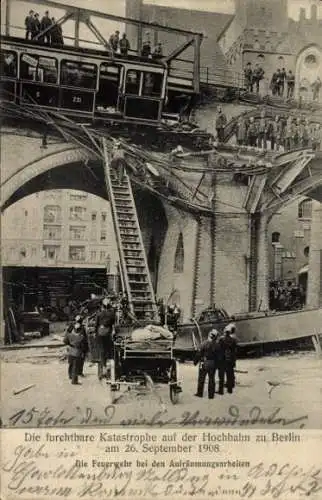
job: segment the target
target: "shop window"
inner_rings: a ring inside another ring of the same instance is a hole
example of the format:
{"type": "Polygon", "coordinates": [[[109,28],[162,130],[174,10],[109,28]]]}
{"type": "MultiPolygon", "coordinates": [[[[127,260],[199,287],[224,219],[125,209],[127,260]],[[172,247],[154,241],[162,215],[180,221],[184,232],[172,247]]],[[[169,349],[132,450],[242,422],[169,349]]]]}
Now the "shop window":
{"type": "Polygon", "coordinates": [[[177,273],[183,273],[184,269],[184,252],[183,237],[182,233],[179,234],[175,255],[174,268],[174,272],[177,273]]]}
{"type": "Polygon", "coordinates": [[[21,78],[25,80],[29,80],[44,83],[48,83],[57,84],[58,78],[58,63],[56,58],[44,57],[36,55],[23,54],[21,55],[20,74],[21,78]]]}
{"type": "Polygon", "coordinates": [[[272,243],[279,243],[280,239],[280,233],[278,232],[273,232],[272,235],[272,243]]]}
{"type": "Polygon", "coordinates": [[[301,219],[311,219],[312,217],[312,200],[308,199],[306,200],[304,200],[299,204],[298,209],[298,218],[301,219]]]}

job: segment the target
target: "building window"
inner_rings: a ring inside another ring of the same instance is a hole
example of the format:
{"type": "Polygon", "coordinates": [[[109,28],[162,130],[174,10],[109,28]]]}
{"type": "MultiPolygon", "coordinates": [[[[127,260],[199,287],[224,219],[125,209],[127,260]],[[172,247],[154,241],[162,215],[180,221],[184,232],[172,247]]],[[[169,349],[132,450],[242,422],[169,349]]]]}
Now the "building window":
{"type": "Polygon", "coordinates": [[[102,232],[101,230],[100,239],[102,241],[106,241],[107,235],[106,231],[104,229],[102,232]]]}
{"type": "Polygon", "coordinates": [[[105,223],[107,216],[106,212],[102,212],[101,216],[103,223],[104,221],[105,223]]]}
{"type": "Polygon", "coordinates": [[[61,221],[61,207],[57,205],[48,205],[44,207],[44,222],[47,223],[60,223],[61,221]]]}
{"type": "Polygon", "coordinates": [[[278,232],[273,232],[272,235],[272,243],[279,243],[280,239],[280,233],[278,232]]]}
{"type": "Polygon", "coordinates": [[[43,237],[44,239],[53,240],[60,240],[61,238],[61,226],[55,225],[44,225],[43,230],[43,237]]]}
{"type": "Polygon", "coordinates": [[[72,261],[84,261],[85,259],[85,247],[83,246],[70,246],[69,249],[69,259],[72,261]]]}
{"type": "Polygon", "coordinates": [[[70,194],[70,200],[73,201],[83,201],[87,199],[87,194],[85,193],[81,193],[83,194],[70,194]]]}
{"type": "Polygon", "coordinates": [[[59,248],[61,247],[49,245],[44,245],[43,248],[44,259],[54,260],[58,258],[59,248]]]}
{"type": "Polygon", "coordinates": [[[304,255],[307,259],[309,256],[310,250],[309,246],[306,246],[304,249],[304,255]]]}
{"type": "Polygon", "coordinates": [[[184,252],[183,237],[182,233],[180,233],[178,239],[175,255],[174,266],[174,272],[177,273],[183,273],[184,269],[184,252]]]}
{"type": "Polygon", "coordinates": [[[260,50],[260,44],[258,39],[256,39],[254,43],[254,49],[258,50],[259,48],[260,50]]]}
{"type": "Polygon", "coordinates": [[[298,218],[301,219],[311,219],[312,217],[312,200],[308,199],[306,200],[304,200],[299,204],[298,209],[298,218]]]}
{"type": "Polygon", "coordinates": [[[69,231],[69,238],[73,240],[84,240],[85,238],[85,230],[86,230],[85,226],[70,226],[69,231]]]}
{"type": "Polygon", "coordinates": [[[96,221],[97,216],[96,212],[93,212],[91,216],[92,221],[96,221]]]}
{"type": "Polygon", "coordinates": [[[101,263],[103,261],[105,261],[106,257],[106,253],[105,251],[101,251],[100,254],[100,259],[101,263]]]}
{"type": "Polygon", "coordinates": [[[86,211],[86,209],[85,207],[77,206],[72,206],[74,207],[70,207],[70,212],[69,216],[70,220],[84,220],[86,211]]]}
{"type": "Polygon", "coordinates": [[[24,213],[25,217],[29,216],[28,215],[28,211],[26,209],[24,213]]]}
{"type": "Polygon", "coordinates": [[[26,249],[25,248],[21,248],[20,250],[20,254],[21,258],[25,258],[27,255],[26,249]]]}
{"type": "Polygon", "coordinates": [[[91,251],[91,261],[94,262],[96,261],[97,253],[96,251],[91,251]]]}
{"type": "Polygon", "coordinates": [[[36,256],[37,251],[36,248],[32,248],[31,252],[31,256],[34,256],[32,257],[36,256]]]}

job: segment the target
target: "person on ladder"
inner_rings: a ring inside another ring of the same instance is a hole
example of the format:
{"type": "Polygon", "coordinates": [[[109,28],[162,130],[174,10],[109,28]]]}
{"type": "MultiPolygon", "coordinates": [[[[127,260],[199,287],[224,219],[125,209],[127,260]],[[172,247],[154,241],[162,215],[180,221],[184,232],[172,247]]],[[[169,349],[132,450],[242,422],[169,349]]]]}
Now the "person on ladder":
{"type": "Polygon", "coordinates": [[[121,146],[120,142],[116,141],[114,145],[111,156],[112,156],[111,161],[111,167],[112,169],[115,173],[116,178],[118,182],[120,186],[123,182],[126,170],[126,163],[124,155],[124,152],[121,146]]]}
{"type": "Polygon", "coordinates": [[[102,306],[101,310],[97,313],[96,322],[96,329],[95,327],[97,345],[99,358],[98,371],[98,377],[101,381],[104,375],[104,371],[108,359],[112,359],[113,355],[113,329],[115,322],[116,317],[114,308],[112,307],[111,302],[109,298],[104,298],[102,302],[102,306]]]}

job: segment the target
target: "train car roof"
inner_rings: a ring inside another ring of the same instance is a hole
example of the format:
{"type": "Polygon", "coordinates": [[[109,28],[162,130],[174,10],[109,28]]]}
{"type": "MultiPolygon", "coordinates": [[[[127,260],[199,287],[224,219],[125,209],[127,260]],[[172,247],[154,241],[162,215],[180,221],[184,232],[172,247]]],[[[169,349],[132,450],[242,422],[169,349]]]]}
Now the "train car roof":
{"type": "Polygon", "coordinates": [[[120,57],[117,53],[116,57],[111,56],[107,51],[101,50],[78,47],[75,47],[67,45],[60,47],[53,46],[41,43],[39,41],[29,40],[25,40],[24,38],[1,35],[1,41],[4,42],[17,44],[30,47],[31,48],[38,48],[40,49],[63,54],[69,53],[74,55],[91,56],[98,56],[104,59],[108,58],[113,62],[123,64],[127,62],[132,63],[138,63],[159,68],[163,66],[162,62],[154,59],[149,59],[141,57],[138,55],[129,55],[126,57],[120,57]]]}

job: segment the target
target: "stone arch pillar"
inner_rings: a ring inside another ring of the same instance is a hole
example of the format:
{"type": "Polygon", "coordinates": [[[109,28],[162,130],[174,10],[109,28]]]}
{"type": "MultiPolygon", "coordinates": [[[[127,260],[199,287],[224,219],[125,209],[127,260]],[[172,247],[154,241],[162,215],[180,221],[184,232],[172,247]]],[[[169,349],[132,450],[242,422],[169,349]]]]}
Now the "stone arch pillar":
{"type": "Polygon", "coordinates": [[[322,306],[322,203],[315,201],[313,203],[311,230],[311,236],[310,249],[309,264],[308,285],[307,306],[312,307],[318,307],[322,306]]]}

